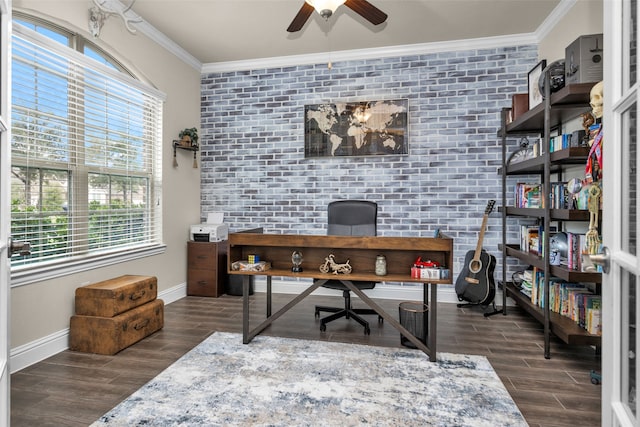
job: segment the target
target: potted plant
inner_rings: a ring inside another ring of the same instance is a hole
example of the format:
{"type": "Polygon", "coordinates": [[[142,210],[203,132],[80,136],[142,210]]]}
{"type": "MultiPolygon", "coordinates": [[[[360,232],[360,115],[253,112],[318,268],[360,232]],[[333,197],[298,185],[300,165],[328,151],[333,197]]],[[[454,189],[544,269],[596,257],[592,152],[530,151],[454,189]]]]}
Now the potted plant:
{"type": "Polygon", "coordinates": [[[186,128],[179,133],[179,139],[180,137],[179,145],[187,147],[193,147],[198,145],[198,136],[196,128],[186,128]]]}

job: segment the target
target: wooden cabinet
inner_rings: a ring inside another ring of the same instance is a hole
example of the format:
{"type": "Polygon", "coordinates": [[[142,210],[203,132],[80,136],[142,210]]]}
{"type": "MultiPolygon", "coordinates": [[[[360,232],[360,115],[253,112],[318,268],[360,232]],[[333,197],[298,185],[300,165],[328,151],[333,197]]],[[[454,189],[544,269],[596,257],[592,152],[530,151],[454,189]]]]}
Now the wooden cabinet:
{"type": "Polygon", "coordinates": [[[227,271],[227,241],[219,242],[202,242],[188,241],[188,266],[187,289],[187,295],[196,296],[218,297],[224,293],[224,286],[228,278],[227,271]]]}
{"type": "Polygon", "coordinates": [[[504,286],[503,301],[506,308],[506,296],[510,296],[526,311],[544,325],[544,356],[550,358],[550,334],[555,335],[565,343],[575,345],[601,345],[601,337],[587,332],[573,320],[549,309],[550,280],[560,280],[573,283],[586,283],[594,289],[596,294],[600,293],[601,273],[572,270],[563,265],[550,265],[550,233],[544,231],[541,254],[534,254],[507,240],[507,231],[524,219],[535,219],[543,230],[552,230],[552,226],[561,232],[568,222],[577,223],[590,221],[589,211],[572,209],[551,209],[550,197],[545,197],[546,202],[542,208],[513,207],[507,200],[508,188],[507,176],[528,176],[538,180],[542,186],[542,196],[550,195],[550,184],[552,180],[563,181],[567,168],[586,164],[589,147],[570,147],[554,152],[547,150],[541,155],[509,165],[505,139],[518,135],[535,134],[541,136],[543,147],[548,147],[552,130],[561,135],[563,123],[589,110],[589,92],[594,83],[568,85],[554,94],[547,94],[545,101],[524,114],[512,123],[507,123],[508,109],[502,111],[502,127],[500,131],[503,148],[503,164],[500,170],[502,177],[502,223],[503,227],[501,248],[503,256],[502,282],[504,286]],[[543,273],[542,304],[536,304],[507,278],[507,257],[517,258],[521,264],[533,266],[543,273]]]}

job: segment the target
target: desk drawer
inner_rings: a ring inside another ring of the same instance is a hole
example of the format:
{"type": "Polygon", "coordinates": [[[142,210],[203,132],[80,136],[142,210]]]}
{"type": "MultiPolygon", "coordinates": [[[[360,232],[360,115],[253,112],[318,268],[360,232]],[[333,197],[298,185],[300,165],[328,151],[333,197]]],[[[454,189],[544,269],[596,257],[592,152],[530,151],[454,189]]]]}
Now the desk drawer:
{"type": "Polygon", "coordinates": [[[187,295],[198,296],[202,296],[217,297],[223,294],[224,283],[220,283],[218,279],[218,272],[215,270],[190,269],[188,272],[187,291],[187,295]]]}
{"type": "Polygon", "coordinates": [[[214,244],[203,242],[189,242],[188,247],[188,269],[207,269],[216,270],[217,268],[218,249],[216,244],[214,244]]]}

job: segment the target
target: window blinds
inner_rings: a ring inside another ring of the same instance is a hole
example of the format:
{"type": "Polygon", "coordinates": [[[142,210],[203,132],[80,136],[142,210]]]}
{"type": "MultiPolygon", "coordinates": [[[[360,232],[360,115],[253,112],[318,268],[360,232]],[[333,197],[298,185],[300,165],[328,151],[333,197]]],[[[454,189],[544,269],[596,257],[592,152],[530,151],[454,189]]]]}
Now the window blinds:
{"type": "Polygon", "coordinates": [[[12,267],[45,262],[56,262],[162,244],[161,189],[161,144],[163,95],[147,85],[32,31],[16,25],[12,47],[12,238],[29,241],[32,247],[32,255],[12,259],[12,267]]]}

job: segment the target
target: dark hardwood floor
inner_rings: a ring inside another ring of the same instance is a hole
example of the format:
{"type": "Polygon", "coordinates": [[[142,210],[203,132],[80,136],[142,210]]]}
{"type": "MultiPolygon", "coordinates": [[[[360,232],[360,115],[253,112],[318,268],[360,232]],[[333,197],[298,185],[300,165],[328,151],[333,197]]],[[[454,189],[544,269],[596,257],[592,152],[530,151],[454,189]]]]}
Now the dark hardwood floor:
{"type": "MultiPolygon", "coordinates": [[[[96,355],[65,351],[11,375],[11,423],[13,427],[30,426],[87,426],[113,407],[215,331],[241,332],[242,318],[241,297],[225,296],[218,298],[187,297],[165,307],[165,324],[162,330],[113,356],[96,355]]],[[[457,308],[455,304],[438,304],[438,351],[482,355],[486,356],[531,426],[599,426],[601,386],[590,383],[589,369],[600,369],[600,361],[593,348],[567,346],[553,339],[551,359],[544,359],[541,326],[518,308],[510,308],[507,316],[499,315],[486,318],[475,308],[457,308]]],[[[386,324],[378,325],[374,317],[370,316],[371,336],[365,336],[361,327],[356,322],[343,319],[330,323],[325,333],[319,332],[319,321],[314,318],[314,304],[342,305],[341,297],[312,296],[303,301],[266,330],[264,334],[303,339],[336,341],[395,347],[400,347],[400,336],[394,328],[386,324]]],[[[280,308],[292,298],[288,295],[274,295],[274,309],[280,308]]],[[[398,313],[398,301],[377,301],[391,313],[398,313]]],[[[252,306],[264,308],[264,294],[256,293],[252,298],[252,306]]],[[[260,317],[256,315],[251,322],[255,325],[260,317]]],[[[362,305],[356,300],[353,305],[362,305]]]]}

